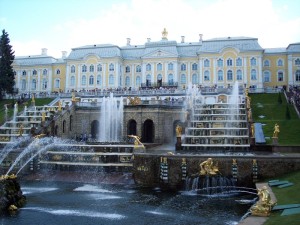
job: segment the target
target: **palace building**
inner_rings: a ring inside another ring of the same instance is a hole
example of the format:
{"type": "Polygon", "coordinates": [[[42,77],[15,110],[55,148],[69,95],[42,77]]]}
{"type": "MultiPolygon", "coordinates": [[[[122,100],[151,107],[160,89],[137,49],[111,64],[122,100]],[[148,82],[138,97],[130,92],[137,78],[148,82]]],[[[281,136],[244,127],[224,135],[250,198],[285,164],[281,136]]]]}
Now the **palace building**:
{"type": "Polygon", "coordinates": [[[142,88],[185,88],[189,83],[204,87],[231,87],[237,80],[242,86],[256,88],[281,87],[293,85],[300,85],[300,43],[289,44],[286,48],[262,48],[259,44],[257,38],[243,37],[229,37],[204,40],[201,33],[197,42],[186,42],[183,35],[180,42],[168,40],[166,28],[164,30],[160,41],[152,41],[149,37],[144,45],[133,45],[128,37],[126,46],[121,47],[110,44],[97,44],[73,48],[68,56],[64,50],[60,59],[47,55],[47,49],[42,49],[41,55],[35,55],[16,57],[13,64],[16,77],[16,87],[19,93],[60,92],[102,90],[123,88],[136,90],[142,88]]]}

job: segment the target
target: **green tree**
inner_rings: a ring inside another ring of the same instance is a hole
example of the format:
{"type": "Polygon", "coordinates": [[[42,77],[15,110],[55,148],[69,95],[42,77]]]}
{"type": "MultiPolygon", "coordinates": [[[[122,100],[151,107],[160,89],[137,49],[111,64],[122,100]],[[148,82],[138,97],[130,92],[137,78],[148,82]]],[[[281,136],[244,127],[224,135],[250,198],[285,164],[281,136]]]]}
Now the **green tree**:
{"type": "Polygon", "coordinates": [[[14,55],[14,51],[12,50],[12,46],[9,44],[10,42],[9,36],[7,32],[4,31],[6,30],[2,30],[2,34],[0,38],[0,99],[2,99],[5,94],[14,94],[14,90],[15,80],[14,71],[12,65],[13,62],[15,57],[14,55]]]}

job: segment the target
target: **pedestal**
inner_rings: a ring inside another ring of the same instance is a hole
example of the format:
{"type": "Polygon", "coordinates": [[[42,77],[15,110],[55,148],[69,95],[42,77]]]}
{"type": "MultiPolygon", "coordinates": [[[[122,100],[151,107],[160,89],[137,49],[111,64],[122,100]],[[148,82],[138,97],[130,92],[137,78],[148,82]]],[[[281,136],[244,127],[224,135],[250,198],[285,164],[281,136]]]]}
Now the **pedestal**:
{"type": "Polygon", "coordinates": [[[272,141],[273,145],[278,145],[278,137],[272,137],[273,143],[272,141]]]}
{"type": "Polygon", "coordinates": [[[181,150],[182,146],[181,137],[177,137],[176,146],[176,150],[181,150]]]}

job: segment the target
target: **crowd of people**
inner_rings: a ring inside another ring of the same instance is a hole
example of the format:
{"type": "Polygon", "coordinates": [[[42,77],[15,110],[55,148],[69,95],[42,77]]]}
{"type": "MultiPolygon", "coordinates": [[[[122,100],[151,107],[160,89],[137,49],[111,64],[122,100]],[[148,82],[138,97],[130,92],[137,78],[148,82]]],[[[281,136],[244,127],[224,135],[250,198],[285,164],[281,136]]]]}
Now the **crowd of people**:
{"type": "Polygon", "coordinates": [[[287,94],[288,98],[288,102],[291,104],[295,105],[299,113],[300,111],[300,86],[290,86],[289,89],[288,96],[287,94]]]}

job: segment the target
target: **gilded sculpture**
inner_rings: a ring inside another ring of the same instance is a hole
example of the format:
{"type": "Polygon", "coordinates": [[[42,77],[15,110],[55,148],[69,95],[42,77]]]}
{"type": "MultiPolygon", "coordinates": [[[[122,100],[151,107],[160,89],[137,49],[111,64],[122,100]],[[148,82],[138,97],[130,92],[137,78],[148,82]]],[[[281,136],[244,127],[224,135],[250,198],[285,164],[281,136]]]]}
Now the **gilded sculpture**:
{"type": "Polygon", "coordinates": [[[279,127],[280,126],[276,123],[274,127],[273,137],[276,138],[278,138],[278,135],[280,131],[279,127]]]}
{"type": "Polygon", "coordinates": [[[177,125],[176,128],[176,137],[181,137],[182,133],[182,127],[179,125],[177,125]]]}
{"type": "Polygon", "coordinates": [[[260,189],[258,189],[258,194],[259,200],[255,203],[257,204],[253,205],[250,209],[251,214],[252,212],[252,215],[261,216],[269,216],[272,208],[276,203],[271,200],[271,197],[269,192],[266,186],[264,186],[260,189]]]}
{"type": "Polygon", "coordinates": [[[207,160],[201,163],[200,164],[200,175],[215,175],[219,174],[218,164],[216,163],[215,165],[214,163],[212,159],[213,158],[208,158],[207,160]]]}
{"type": "Polygon", "coordinates": [[[139,137],[135,135],[128,135],[128,137],[130,137],[134,138],[134,148],[138,148],[141,147],[145,149],[145,147],[141,141],[140,142],[140,137],[139,137]]]}
{"type": "Polygon", "coordinates": [[[162,39],[167,39],[168,32],[167,31],[165,27],[164,30],[162,32],[162,39]]]}

